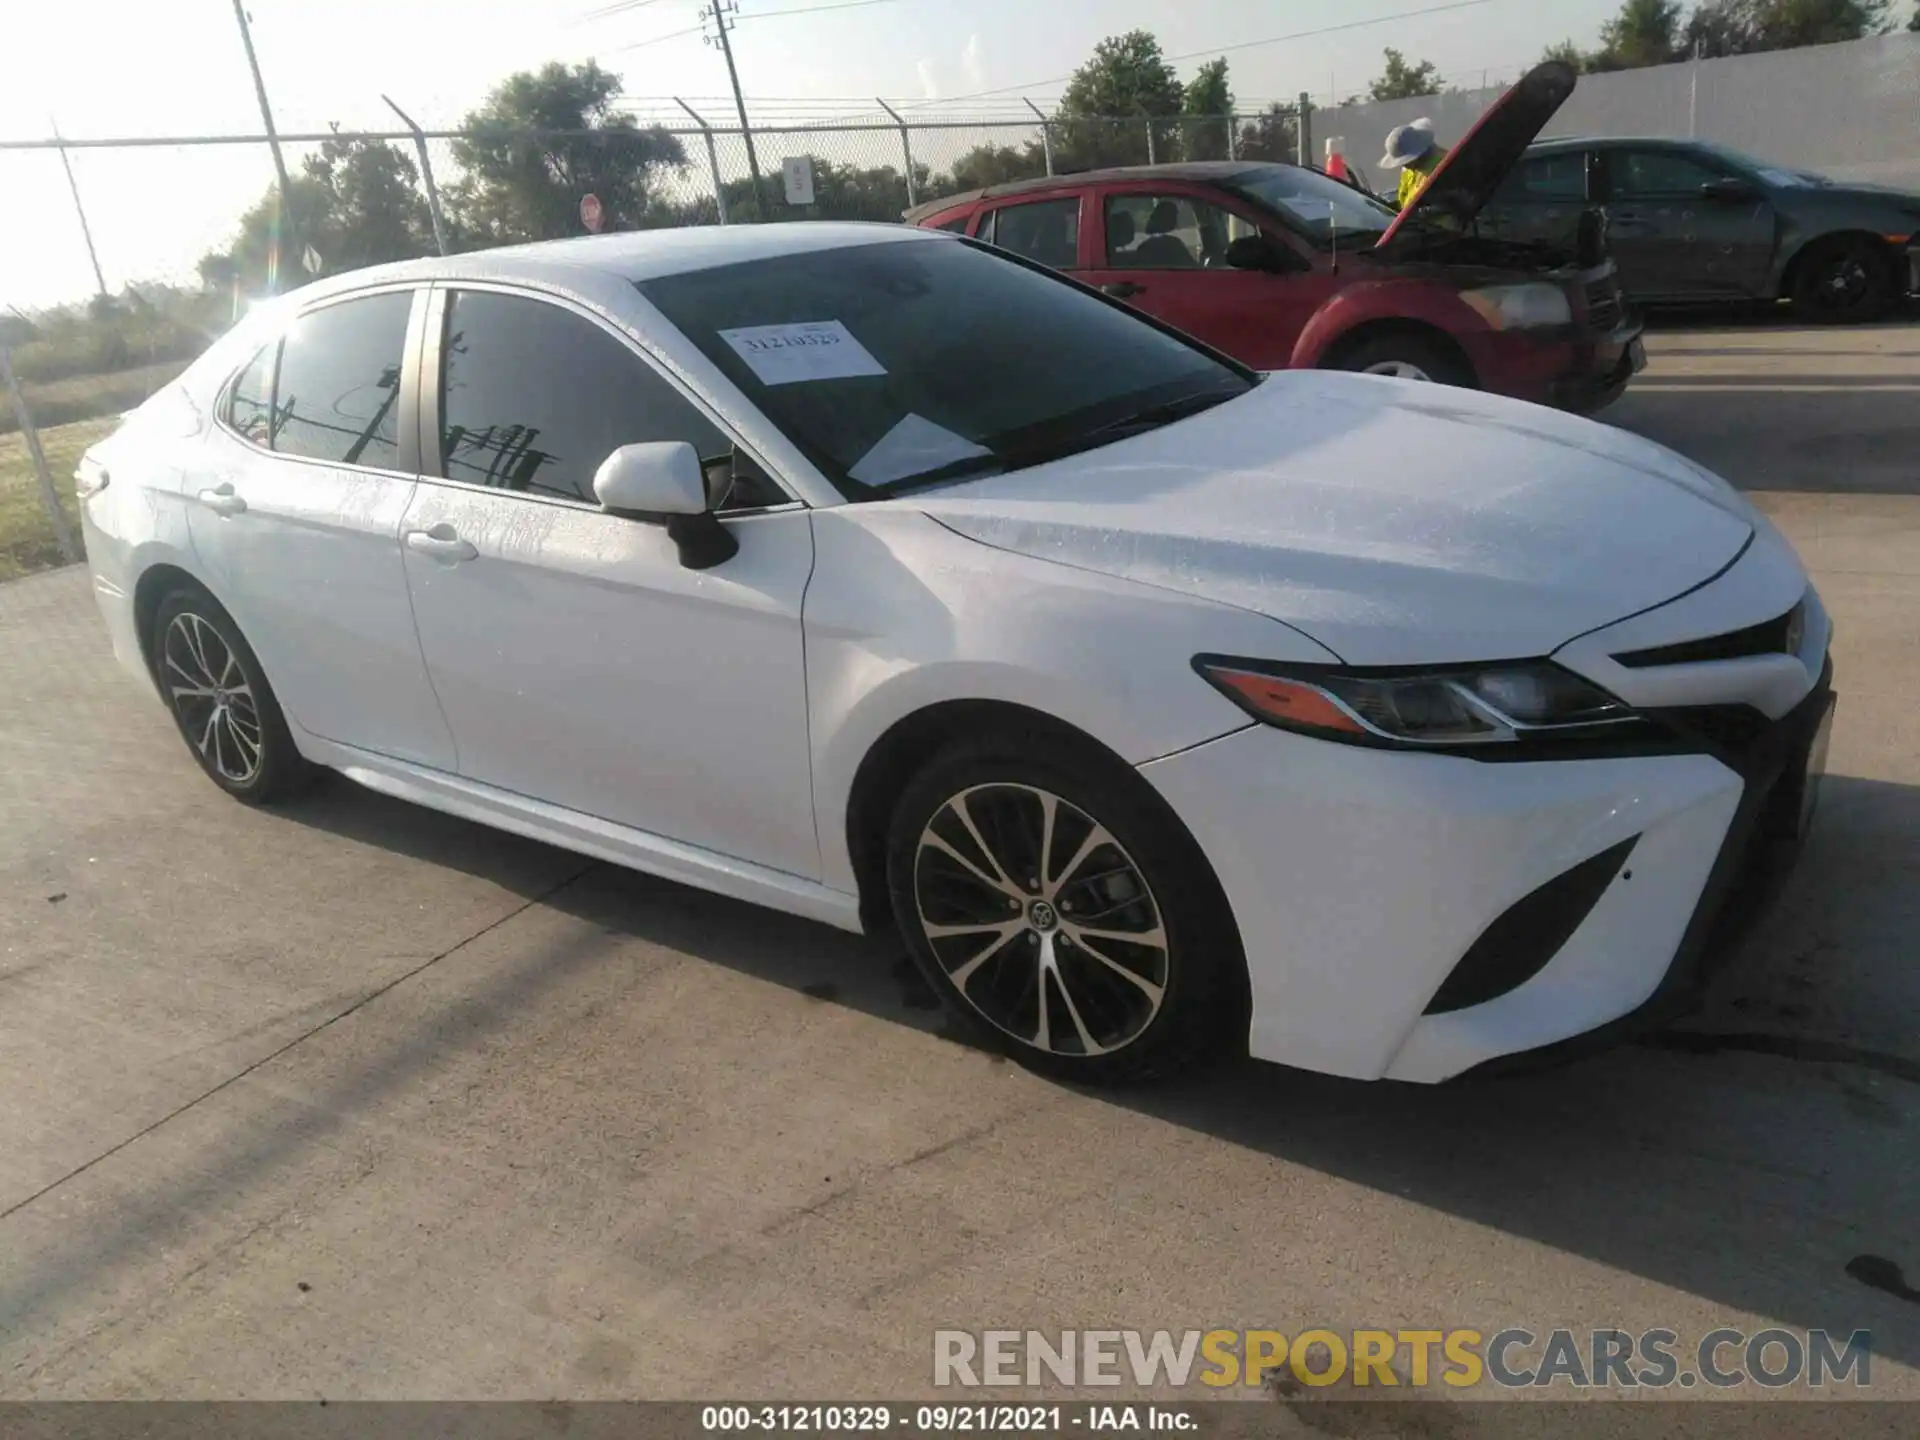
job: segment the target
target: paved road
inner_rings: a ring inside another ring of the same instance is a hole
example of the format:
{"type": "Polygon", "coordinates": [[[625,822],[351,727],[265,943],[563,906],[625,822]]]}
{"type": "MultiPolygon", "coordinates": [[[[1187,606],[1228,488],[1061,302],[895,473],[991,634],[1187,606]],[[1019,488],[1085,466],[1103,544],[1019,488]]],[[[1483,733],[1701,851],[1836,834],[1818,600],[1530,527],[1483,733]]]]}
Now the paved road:
{"type": "MultiPolygon", "coordinates": [[[[78,571],[0,589],[0,1397],[899,1396],[927,1390],[935,1327],[1665,1326],[1694,1337],[1720,1325],[1872,1328],[1875,1392],[1920,1397],[1920,1307],[1848,1274],[1864,1255],[1920,1284],[1916,920],[1920,918],[1920,502],[1883,437],[1913,423],[1912,396],[1891,388],[1846,401],[1867,418],[1791,485],[1763,499],[1809,559],[1837,616],[1842,701],[1820,826],[1783,905],[1684,1036],[1530,1078],[1428,1089],[1355,1085],[1251,1064],[1151,1094],[1081,1095],[954,1043],[892,946],[866,943],[397,804],[339,781],[292,810],[260,814],[225,802],[189,764],[161,711],[114,670],[78,571]]],[[[1680,425],[1755,489],[1806,463],[1700,377],[1761,337],[1819,375],[1856,362],[1861,344],[1907,347],[1888,384],[1916,388],[1915,331],[1709,333],[1656,336],[1652,381],[1609,416],[1655,433],[1680,425]]]]}

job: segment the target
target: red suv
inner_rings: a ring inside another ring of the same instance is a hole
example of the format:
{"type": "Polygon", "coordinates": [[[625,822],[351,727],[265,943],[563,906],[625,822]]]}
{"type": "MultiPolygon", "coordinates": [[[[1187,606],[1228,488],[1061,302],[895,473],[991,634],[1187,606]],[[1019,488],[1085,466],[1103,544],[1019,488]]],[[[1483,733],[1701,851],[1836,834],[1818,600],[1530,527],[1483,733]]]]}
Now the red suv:
{"type": "Polygon", "coordinates": [[[1572,69],[1552,62],[1539,66],[1496,103],[1448,155],[1404,214],[1314,169],[1273,163],[1202,162],[1108,170],[1011,183],[934,201],[906,213],[911,223],[957,231],[1058,269],[1129,303],[1257,368],[1339,368],[1464,385],[1588,412],[1615,399],[1644,362],[1639,323],[1624,302],[1596,213],[1572,247],[1516,243],[1475,235],[1473,219],[1576,83],[1572,69]]]}

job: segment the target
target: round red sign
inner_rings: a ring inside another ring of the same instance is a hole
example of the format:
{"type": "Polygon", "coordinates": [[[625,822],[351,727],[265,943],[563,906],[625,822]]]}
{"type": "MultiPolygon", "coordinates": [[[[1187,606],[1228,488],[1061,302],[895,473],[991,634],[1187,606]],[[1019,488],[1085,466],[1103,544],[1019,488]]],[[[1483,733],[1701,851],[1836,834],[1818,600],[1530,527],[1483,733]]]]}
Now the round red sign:
{"type": "Polygon", "coordinates": [[[582,223],[589,232],[598,233],[601,229],[603,221],[603,207],[597,196],[590,193],[583,196],[580,202],[579,211],[582,223]]]}

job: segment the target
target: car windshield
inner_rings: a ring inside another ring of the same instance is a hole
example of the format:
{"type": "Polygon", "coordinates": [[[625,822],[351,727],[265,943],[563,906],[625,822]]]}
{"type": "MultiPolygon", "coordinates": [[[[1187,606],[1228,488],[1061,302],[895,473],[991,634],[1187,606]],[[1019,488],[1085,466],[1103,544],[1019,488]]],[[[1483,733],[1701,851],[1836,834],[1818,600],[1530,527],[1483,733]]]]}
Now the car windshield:
{"type": "Polygon", "coordinates": [[[1392,224],[1398,213],[1386,204],[1347,185],[1310,169],[1277,165],[1254,170],[1232,178],[1227,187],[1279,214],[1287,223],[1317,245],[1330,249],[1337,241],[1353,235],[1359,244],[1378,239],[1392,224]]]}
{"type": "Polygon", "coordinates": [[[871,498],[917,485],[1024,468],[1153,429],[1246,392],[1257,377],[1049,273],[965,240],[928,238],[824,249],[636,282],[641,292],[852,500],[871,498]]]}

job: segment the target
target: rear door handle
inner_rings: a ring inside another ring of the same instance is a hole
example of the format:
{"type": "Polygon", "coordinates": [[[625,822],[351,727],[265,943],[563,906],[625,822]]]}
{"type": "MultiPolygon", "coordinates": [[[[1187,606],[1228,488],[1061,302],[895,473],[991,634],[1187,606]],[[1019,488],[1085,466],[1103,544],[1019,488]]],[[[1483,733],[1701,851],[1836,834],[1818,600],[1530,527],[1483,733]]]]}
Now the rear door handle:
{"type": "Polygon", "coordinates": [[[224,482],[217,486],[200,490],[197,496],[199,502],[219,515],[231,517],[247,511],[247,502],[235,492],[235,487],[229,482],[224,482]]]}
{"type": "Polygon", "coordinates": [[[1125,299],[1145,292],[1147,287],[1138,283],[1122,281],[1104,284],[1099,287],[1102,292],[1112,297],[1125,299]]]}
{"type": "Polygon", "coordinates": [[[475,558],[479,552],[473,544],[459,537],[453,526],[444,521],[429,529],[408,531],[404,538],[408,548],[443,563],[454,564],[475,558]]]}

